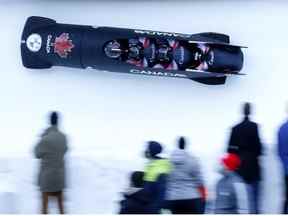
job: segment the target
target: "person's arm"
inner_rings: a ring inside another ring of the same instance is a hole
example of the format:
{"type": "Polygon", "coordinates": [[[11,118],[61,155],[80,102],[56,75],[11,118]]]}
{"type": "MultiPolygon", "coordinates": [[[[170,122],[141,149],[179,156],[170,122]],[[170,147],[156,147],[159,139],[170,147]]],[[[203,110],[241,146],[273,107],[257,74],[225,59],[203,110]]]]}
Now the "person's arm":
{"type": "Polygon", "coordinates": [[[240,214],[249,214],[248,194],[247,189],[245,184],[241,182],[236,182],[234,183],[236,198],[237,202],[238,212],[240,214]]]}
{"type": "Polygon", "coordinates": [[[278,154],[283,163],[285,167],[288,166],[288,139],[287,139],[286,143],[283,137],[283,133],[285,132],[280,129],[278,132],[278,154]]]}
{"type": "Polygon", "coordinates": [[[199,191],[202,201],[206,202],[208,196],[208,192],[206,187],[204,185],[204,184],[200,186],[199,185],[198,190],[199,191]]]}
{"type": "Polygon", "coordinates": [[[237,139],[235,128],[233,128],[231,132],[230,139],[229,139],[227,152],[230,153],[238,153],[239,149],[239,146],[237,141],[238,137],[237,139]]]}
{"type": "Polygon", "coordinates": [[[64,153],[67,153],[68,149],[69,151],[68,144],[68,140],[66,136],[65,137],[65,144],[64,153]]]}
{"type": "Polygon", "coordinates": [[[195,158],[191,161],[191,174],[194,178],[197,186],[197,188],[202,200],[205,201],[206,201],[207,197],[207,190],[204,184],[203,175],[202,175],[200,162],[195,158]]]}
{"type": "Polygon", "coordinates": [[[167,179],[167,174],[160,174],[155,181],[145,181],[143,189],[147,195],[148,194],[153,195],[155,188],[155,187],[159,187],[157,188],[158,190],[160,186],[161,187],[165,187],[167,179]]]}
{"type": "Polygon", "coordinates": [[[189,165],[190,174],[193,178],[195,181],[197,185],[203,185],[203,176],[201,170],[201,166],[199,161],[198,158],[194,157],[190,157],[192,158],[189,158],[189,162],[188,167],[189,165]]]}
{"type": "Polygon", "coordinates": [[[145,181],[144,184],[143,189],[143,193],[145,193],[147,197],[150,197],[147,199],[151,200],[152,195],[153,197],[153,193],[155,186],[155,182],[145,181]]]}
{"type": "Polygon", "coordinates": [[[34,149],[34,154],[37,159],[41,159],[47,150],[46,151],[47,145],[47,140],[45,136],[43,137],[42,137],[40,141],[36,145],[34,149]]]}
{"type": "Polygon", "coordinates": [[[256,152],[257,156],[258,156],[262,155],[263,151],[263,149],[261,141],[259,134],[259,129],[257,125],[256,126],[256,134],[255,138],[256,148],[256,152]]]}
{"type": "Polygon", "coordinates": [[[36,144],[35,148],[34,149],[34,156],[38,159],[40,159],[42,156],[41,150],[42,144],[40,143],[42,143],[40,139],[40,142],[36,144]]]}

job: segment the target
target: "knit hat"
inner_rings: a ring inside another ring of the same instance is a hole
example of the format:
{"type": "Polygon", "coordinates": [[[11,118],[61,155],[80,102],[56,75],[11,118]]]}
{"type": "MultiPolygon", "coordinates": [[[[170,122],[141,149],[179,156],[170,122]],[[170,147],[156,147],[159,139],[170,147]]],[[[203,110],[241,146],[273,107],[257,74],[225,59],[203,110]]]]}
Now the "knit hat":
{"type": "Polygon", "coordinates": [[[223,160],[221,160],[223,165],[224,165],[226,169],[230,171],[234,171],[238,169],[241,163],[241,161],[238,155],[231,153],[230,153],[226,155],[221,159],[223,160]]]}
{"type": "Polygon", "coordinates": [[[161,144],[155,141],[149,141],[148,144],[147,148],[147,152],[152,156],[156,156],[156,155],[161,153],[162,152],[162,148],[161,144]]]}
{"type": "Polygon", "coordinates": [[[142,188],[144,184],[144,172],[140,171],[136,171],[132,172],[132,173],[130,177],[131,186],[138,188],[142,188]]]}

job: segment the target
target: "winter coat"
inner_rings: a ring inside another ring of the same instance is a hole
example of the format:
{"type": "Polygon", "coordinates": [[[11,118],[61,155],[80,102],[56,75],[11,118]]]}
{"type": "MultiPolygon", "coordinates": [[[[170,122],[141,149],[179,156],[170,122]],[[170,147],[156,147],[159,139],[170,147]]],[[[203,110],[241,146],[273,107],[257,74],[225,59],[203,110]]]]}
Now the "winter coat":
{"type": "Polygon", "coordinates": [[[203,185],[203,181],[199,163],[197,159],[189,154],[184,150],[175,150],[172,154],[170,159],[172,164],[172,170],[168,178],[168,181],[166,197],[167,200],[184,200],[201,198],[201,193],[200,195],[199,188],[203,185]]]}
{"type": "Polygon", "coordinates": [[[144,188],[138,188],[130,187],[124,194],[123,192],[124,198],[125,199],[120,202],[121,209],[120,210],[120,214],[147,214],[150,212],[149,209],[149,203],[150,203],[148,194],[142,189],[144,188]]]}
{"type": "Polygon", "coordinates": [[[229,141],[228,152],[230,153],[234,153],[238,154],[241,160],[241,164],[239,169],[237,171],[240,176],[244,179],[246,183],[250,183],[261,180],[261,172],[259,162],[259,157],[262,153],[262,145],[260,141],[259,135],[258,128],[257,124],[251,121],[247,117],[241,123],[232,128],[231,136],[229,141]]]}
{"type": "Polygon", "coordinates": [[[35,147],[34,151],[36,158],[41,160],[40,170],[38,178],[38,183],[42,192],[55,192],[62,191],[65,186],[65,171],[64,156],[67,150],[67,141],[65,135],[59,131],[57,127],[49,127],[44,133],[41,138],[40,142],[35,147]]]}
{"type": "Polygon", "coordinates": [[[227,172],[218,182],[216,186],[216,194],[215,205],[214,210],[216,214],[238,214],[240,213],[245,214],[249,214],[248,193],[246,185],[242,179],[243,178],[239,177],[236,173],[231,172],[227,172]]]}
{"type": "Polygon", "coordinates": [[[148,206],[149,214],[158,214],[160,213],[162,208],[164,208],[165,202],[165,195],[167,187],[167,177],[169,174],[171,169],[171,165],[169,160],[160,158],[153,158],[148,164],[145,169],[144,176],[144,185],[143,190],[148,194],[149,198],[149,202],[148,206]]]}
{"type": "Polygon", "coordinates": [[[282,162],[282,164],[284,168],[285,175],[288,175],[288,121],[281,126],[278,132],[278,154],[282,162]]]}

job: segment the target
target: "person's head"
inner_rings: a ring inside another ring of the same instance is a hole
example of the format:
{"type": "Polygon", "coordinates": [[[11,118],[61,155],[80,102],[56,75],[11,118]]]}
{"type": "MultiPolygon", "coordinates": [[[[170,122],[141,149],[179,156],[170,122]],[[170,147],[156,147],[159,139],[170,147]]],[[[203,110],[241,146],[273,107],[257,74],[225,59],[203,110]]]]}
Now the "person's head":
{"type": "Polygon", "coordinates": [[[161,145],[161,144],[156,141],[149,141],[147,144],[146,151],[145,149],[145,154],[146,158],[156,158],[158,154],[160,154],[161,153],[163,149],[161,145]]]}
{"type": "Polygon", "coordinates": [[[58,126],[59,116],[59,114],[55,111],[51,112],[51,113],[49,117],[50,122],[51,126],[58,126]]]}
{"type": "Polygon", "coordinates": [[[130,180],[130,185],[131,187],[142,188],[144,185],[144,172],[140,171],[135,171],[131,173],[130,180]]]}
{"type": "Polygon", "coordinates": [[[185,137],[181,136],[182,137],[179,137],[177,145],[178,145],[178,148],[184,150],[186,147],[186,142],[185,137]]]}
{"type": "Polygon", "coordinates": [[[222,168],[227,172],[233,172],[237,170],[240,166],[241,165],[241,161],[240,157],[237,154],[229,153],[225,155],[221,160],[222,168]]]}
{"type": "Polygon", "coordinates": [[[247,102],[246,101],[243,105],[243,111],[242,111],[244,116],[247,117],[249,117],[250,116],[252,111],[252,107],[251,103],[247,102]]]}

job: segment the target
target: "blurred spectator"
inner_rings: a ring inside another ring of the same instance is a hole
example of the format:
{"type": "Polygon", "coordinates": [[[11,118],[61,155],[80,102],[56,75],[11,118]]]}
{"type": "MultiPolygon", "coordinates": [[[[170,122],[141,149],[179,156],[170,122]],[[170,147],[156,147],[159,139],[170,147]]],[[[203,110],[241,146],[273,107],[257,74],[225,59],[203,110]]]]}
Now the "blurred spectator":
{"type": "Polygon", "coordinates": [[[235,154],[230,153],[225,156],[221,161],[221,165],[219,171],[222,176],[220,180],[217,182],[216,189],[215,212],[217,214],[248,214],[249,212],[248,199],[248,195],[246,186],[244,182],[240,176],[235,172],[239,167],[241,162],[239,157],[235,154]]]}
{"type": "Polygon", "coordinates": [[[145,214],[149,213],[148,204],[149,206],[149,197],[147,193],[143,190],[144,184],[144,172],[138,171],[136,171],[131,174],[130,181],[130,185],[126,192],[123,193],[124,198],[125,199],[120,202],[121,207],[120,212],[120,214],[145,214]]]}
{"type": "Polygon", "coordinates": [[[288,213],[288,120],[286,119],[284,123],[281,126],[278,132],[278,153],[282,163],[283,167],[284,174],[285,190],[285,199],[283,207],[283,213],[286,214],[288,213]]]}
{"type": "Polygon", "coordinates": [[[42,214],[48,214],[48,202],[49,196],[55,196],[57,199],[60,214],[64,214],[63,199],[63,190],[65,186],[65,171],[64,156],[67,150],[67,141],[66,137],[63,133],[59,131],[58,126],[58,112],[52,112],[50,116],[50,127],[47,128],[42,135],[39,143],[35,147],[34,151],[36,158],[40,159],[41,163],[38,182],[42,193],[42,214]]]}
{"type": "Polygon", "coordinates": [[[172,170],[168,178],[167,191],[167,195],[168,207],[173,214],[203,214],[205,210],[205,206],[206,192],[203,182],[202,175],[199,162],[197,158],[191,155],[185,150],[186,146],[186,142],[184,137],[180,137],[178,143],[177,149],[173,151],[170,158],[172,165],[172,170]]]}
{"type": "Polygon", "coordinates": [[[249,205],[250,213],[254,214],[258,214],[259,212],[260,185],[261,175],[259,161],[259,157],[262,153],[262,145],[260,141],[258,129],[258,125],[250,120],[251,109],[251,104],[246,102],[243,106],[243,112],[244,118],[242,122],[237,125],[233,127],[230,139],[229,141],[228,152],[238,154],[241,160],[241,164],[237,172],[243,179],[246,183],[249,194],[249,205]]]}
{"type": "Polygon", "coordinates": [[[162,145],[155,141],[150,141],[145,152],[146,157],[149,161],[145,168],[144,177],[144,188],[145,193],[147,193],[149,198],[148,211],[149,214],[160,214],[162,209],[164,208],[165,200],[165,195],[167,183],[167,177],[170,172],[171,168],[171,164],[170,164],[169,160],[160,157],[159,155],[162,151],[162,145]]]}

